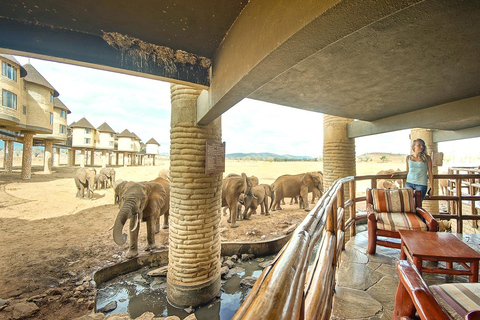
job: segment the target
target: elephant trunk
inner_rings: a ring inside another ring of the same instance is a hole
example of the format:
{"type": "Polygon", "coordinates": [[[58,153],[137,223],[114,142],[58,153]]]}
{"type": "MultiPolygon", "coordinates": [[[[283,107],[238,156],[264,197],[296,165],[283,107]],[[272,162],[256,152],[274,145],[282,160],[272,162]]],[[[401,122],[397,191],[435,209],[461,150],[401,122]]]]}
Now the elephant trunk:
{"type": "Polygon", "coordinates": [[[132,204],[128,203],[124,203],[124,204],[121,208],[116,218],[113,228],[113,238],[116,244],[119,245],[123,245],[126,241],[127,235],[122,233],[123,227],[128,219],[130,216],[131,218],[133,208],[132,204]]]}
{"type": "Polygon", "coordinates": [[[275,199],[275,193],[272,189],[271,202],[269,208],[270,211],[272,207],[275,199]]]}

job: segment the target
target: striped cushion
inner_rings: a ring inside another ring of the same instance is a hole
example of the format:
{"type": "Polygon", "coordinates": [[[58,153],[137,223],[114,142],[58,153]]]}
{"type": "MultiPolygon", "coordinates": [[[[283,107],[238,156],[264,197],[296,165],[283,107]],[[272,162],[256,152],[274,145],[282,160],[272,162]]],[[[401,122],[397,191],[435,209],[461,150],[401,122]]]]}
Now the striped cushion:
{"type": "Polygon", "coordinates": [[[373,205],[375,212],[416,212],[416,208],[414,198],[414,194],[413,189],[407,188],[400,189],[372,189],[373,205]]]}
{"type": "Polygon", "coordinates": [[[427,225],[425,224],[419,216],[414,213],[404,213],[380,212],[375,214],[377,222],[377,229],[392,231],[407,230],[428,231],[427,225]]]}
{"type": "Polygon", "coordinates": [[[452,308],[458,314],[458,316],[463,319],[470,311],[476,310],[480,310],[480,283],[447,283],[449,284],[435,285],[431,286],[430,288],[437,298],[440,297],[439,301],[442,306],[448,304],[451,308],[445,307],[446,309],[454,319],[458,317],[450,312],[452,308]]]}

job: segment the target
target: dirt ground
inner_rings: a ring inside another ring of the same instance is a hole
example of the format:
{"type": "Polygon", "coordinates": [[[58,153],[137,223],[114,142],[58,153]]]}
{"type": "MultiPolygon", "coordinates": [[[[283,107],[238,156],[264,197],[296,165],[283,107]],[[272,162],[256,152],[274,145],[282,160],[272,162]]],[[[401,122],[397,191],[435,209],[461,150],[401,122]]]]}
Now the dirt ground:
{"type": "MultiPolygon", "coordinates": [[[[8,319],[15,316],[12,306],[20,302],[35,302],[39,309],[35,315],[35,319],[70,319],[89,313],[94,305],[95,290],[91,278],[94,272],[108,265],[114,264],[124,259],[122,255],[125,249],[116,245],[109,230],[119,207],[113,204],[113,189],[95,191],[94,199],[88,200],[75,198],[76,190],[72,174],[77,168],[62,166],[55,168],[52,174],[44,174],[42,165],[33,166],[32,180],[24,181],[20,179],[20,168],[16,167],[12,174],[0,173],[0,311],[0,319],[8,319]],[[9,301],[9,306],[2,306],[1,300],[9,301]]],[[[287,229],[301,222],[307,213],[296,205],[286,205],[282,211],[275,211],[269,216],[253,215],[251,221],[239,221],[240,228],[231,229],[226,221],[227,217],[222,216],[220,229],[222,241],[256,241],[278,237],[287,229]]],[[[116,167],[117,179],[136,181],[155,179],[160,170],[168,167],[168,162],[163,162],[154,167],[116,167]]],[[[168,230],[162,230],[155,238],[158,246],[168,246],[168,230]]],[[[139,246],[141,254],[146,243],[145,225],[142,225],[139,246]]],[[[256,172],[246,173],[259,175],[260,183],[271,183],[277,173],[270,173],[266,180],[256,172]]],[[[312,171],[302,166],[303,171],[312,171]]],[[[314,164],[318,168],[318,163],[314,164]]]]}

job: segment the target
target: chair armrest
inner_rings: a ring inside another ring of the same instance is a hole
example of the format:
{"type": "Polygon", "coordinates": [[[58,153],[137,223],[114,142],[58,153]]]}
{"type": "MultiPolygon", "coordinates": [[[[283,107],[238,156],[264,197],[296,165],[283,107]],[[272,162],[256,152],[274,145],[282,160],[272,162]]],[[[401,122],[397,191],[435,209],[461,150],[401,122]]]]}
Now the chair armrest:
{"type": "Polygon", "coordinates": [[[470,312],[465,316],[465,320],[480,320],[480,310],[475,310],[470,312]]]}
{"type": "Polygon", "coordinates": [[[367,203],[366,208],[367,215],[367,219],[370,220],[376,221],[375,212],[372,204],[367,203]]]}
{"type": "MultiPolygon", "coordinates": [[[[447,313],[437,301],[415,267],[407,260],[401,260],[396,263],[397,270],[399,277],[399,286],[402,286],[404,290],[406,290],[420,317],[424,320],[434,319],[437,320],[446,320],[450,319],[447,313]]],[[[399,301],[395,302],[397,309],[397,303],[402,303],[399,301]]]]}
{"type": "Polygon", "coordinates": [[[438,222],[429,212],[422,208],[418,207],[416,209],[417,214],[418,214],[424,218],[425,220],[429,231],[437,232],[439,230],[439,226],[438,222]]]}

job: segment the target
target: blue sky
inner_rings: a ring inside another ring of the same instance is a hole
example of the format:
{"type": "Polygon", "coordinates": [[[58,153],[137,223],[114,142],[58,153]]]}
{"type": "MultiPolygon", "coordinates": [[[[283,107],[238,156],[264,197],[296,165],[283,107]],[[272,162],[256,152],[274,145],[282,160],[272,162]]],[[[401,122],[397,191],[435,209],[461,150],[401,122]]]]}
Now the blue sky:
{"type": "MultiPolygon", "coordinates": [[[[68,117],[68,124],[86,117],[95,128],[106,122],[119,133],[125,129],[135,132],[145,142],[153,138],[161,144],[161,153],[169,153],[170,117],[170,87],[168,83],[149,79],[71,65],[15,56],[21,64],[30,62],[55,88],[60,94],[59,98],[72,112],[68,117]]],[[[244,99],[222,115],[222,136],[227,146],[227,153],[272,152],[270,153],[317,157],[322,155],[323,141],[323,129],[322,114],[248,99],[244,99]]],[[[356,154],[360,155],[369,152],[409,153],[409,129],[395,132],[356,139],[356,154]]],[[[445,152],[469,152],[480,153],[479,148],[459,148],[459,143],[468,146],[479,145],[480,138],[440,144],[438,149],[445,152]]]]}

